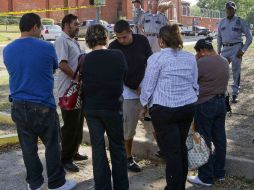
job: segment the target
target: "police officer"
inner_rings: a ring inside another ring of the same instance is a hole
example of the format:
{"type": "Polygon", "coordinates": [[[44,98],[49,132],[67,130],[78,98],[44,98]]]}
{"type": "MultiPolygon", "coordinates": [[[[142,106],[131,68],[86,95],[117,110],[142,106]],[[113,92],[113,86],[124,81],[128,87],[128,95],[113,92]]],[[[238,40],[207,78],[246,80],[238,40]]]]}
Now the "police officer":
{"type": "Polygon", "coordinates": [[[232,97],[231,102],[233,103],[237,103],[238,99],[237,99],[240,83],[240,77],[242,57],[252,42],[252,36],[249,28],[244,20],[237,16],[235,16],[236,10],[236,5],[234,2],[230,1],[226,3],[226,11],[227,17],[221,20],[221,21],[218,28],[218,38],[217,42],[218,46],[218,53],[227,58],[229,62],[232,62],[233,83],[232,88],[232,97]],[[245,34],[246,38],[245,44],[243,44],[242,33],[245,34]]]}
{"type": "Polygon", "coordinates": [[[150,3],[149,1],[150,11],[143,14],[139,22],[139,29],[140,33],[146,36],[147,36],[148,40],[153,52],[157,52],[161,50],[160,49],[158,42],[158,34],[161,27],[168,24],[168,20],[165,15],[158,13],[158,0],[151,0],[150,3]]]}
{"type": "Polygon", "coordinates": [[[135,0],[131,2],[134,4],[135,10],[134,14],[133,21],[135,25],[134,30],[133,32],[139,34],[140,34],[138,27],[138,23],[141,17],[144,13],[144,11],[141,7],[141,0],[135,0]]]}

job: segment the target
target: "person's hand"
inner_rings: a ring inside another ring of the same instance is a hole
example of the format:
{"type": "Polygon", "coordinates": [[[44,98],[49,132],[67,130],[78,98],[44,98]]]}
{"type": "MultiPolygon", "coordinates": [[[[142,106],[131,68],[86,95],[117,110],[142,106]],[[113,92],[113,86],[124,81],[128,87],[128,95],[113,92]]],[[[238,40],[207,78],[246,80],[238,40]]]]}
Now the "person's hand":
{"type": "Polygon", "coordinates": [[[145,116],[147,112],[147,108],[146,107],[142,107],[139,113],[139,119],[140,121],[144,121],[145,116]]]}
{"type": "Polygon", "coordinates": [[[135,91],[137,95],[140,95],[141,93],[141,88],[139,86],[135,91]]]}
{"type": "Polygon", "coordinates": [[[195,55],[196,61],[198,61],[199,60],[201,56],[198,54],[195,55]]]}
{"type": "MultiPolygon", "coordinates": [[[[75,82],[79,82],[79,74],[77,74],[74,80],[75,82]]],[[[74,76],[73,75],[73,77],[74,77],[74,76]]]]}
{"type": "Polygon", "coordinates": [[[237,54],[237,58],[240,58],[241,59],[244,54],[245,53],[241,50],[239,50],[237,54]]]}

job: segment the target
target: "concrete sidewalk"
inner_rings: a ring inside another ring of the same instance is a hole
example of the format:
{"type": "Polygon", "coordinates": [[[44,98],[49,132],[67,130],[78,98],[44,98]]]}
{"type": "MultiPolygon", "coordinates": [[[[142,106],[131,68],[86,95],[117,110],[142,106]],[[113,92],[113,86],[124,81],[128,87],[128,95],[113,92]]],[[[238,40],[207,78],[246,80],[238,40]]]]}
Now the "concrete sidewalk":
{"type": "MultiPolygon", "coordinates": [[[[158,150],[158,148],[152,134],[151,127],[148,127],[148,129],[144,129],[144,127],[140,121],[139,123],[136,132],[136,136],[134,137],[133,150],[134,155],[140,158],[149,159],[157,159],[155,155],[155,154],[158,150]]],[[[254,160],[252,159],[246,158],[244,154],[241,156],[237,156],[231,155],[227,153],[226,162],[226,170],[228,175],[239,176],[243,176],[249,179],[254,179],[254,160]]],[[[90,138],[89,133],[87,126],[84,126],[83,135],[83,140],[86,144],[90,142],[90,138]]],[[[232,149],[239,148],[236,144],[229,140],[228,141],[228,150],[232,152],[232,149]]],[[[252,151],[248,153],[253,156],[254,152],[254,144],[253,147],[249,149],[246,149],[246,151],[252,151]]],[[[146,125],[147,126],[151,124],[149,121],[146,125]]],[[[242,148],[244,147],[239,147],[242,148]]]]}
{"type": "MultiPolygon", "coordinates": [[[[20,150],[13,150],[8,152],[0,154],[0,190],[26,190],[27,186],[25,179],[26,175],[25,168],[23,163],[22,154],[20,150]]],[[[138,173],[129,173],[130,190],[160,190],[164,189],[165,183],[165,178],[164,171],[165,165],[162,161],[156,160],[152,161],[146,160],[138,161],[142,168],[142,172],[138,173]]],[[[88,146],[82,146],[80,152],[88,154],[89,158],[87,161],[77,162],[77,163],[81,169],[79,173],[67,173],[66,178],[74,180],[78,182],[78,184],[75,190],[93,190],[94,186],[92,169],[91,152],[91,148],[88,146]]],[[[235,188],[224,188],[220,186],[216,185],[210,188],[194,186],[186,182],[186,190],[235,190],[235,188]]],[[[41,146],[40,144],[38,152],[42,161],[44,166],[44,170],[45,182],[43,186],[43,190],[47,190],[47,180],[45,170],[45,159],[44,155],[45,151],[42,144],[41,146]]]]}
{"type": "MultiPolygon", "coordinates": [[[[254,179],[254,159],[252,159],[254,156],[254,145],[248,147],[244,147],[237,142],[233,142],[233,141],[228,139],[228,148],[226,164],[226,170],[228,175],[239,176],[243,176],[249,179],[254,179]],[[243,154],[234,156],[236,155],[231,154],[232,150],[239,152],[240,149],[243,154]]],[[[157,159],[154,154],[157,152],[158,148],[155,142],[152,134],[151,127],[147,127],[150,129],[145,129],[141,122],[137,125],[136,135],[134,139],[133,151],[136,156],[141,159],[157,159]]],[[[83,133],[83,142],[90,144],[90,138],[88,129],[85,122],[83,133]]],[[[9,114],[4,114],[0,112],[0,119],[3,121],[10,121],[10,118],[9,114]]],[[[6,142],[16,142],[19,140],[12,135],[7,135],[6,142]]],[[[149,121],[146,125],[147,126],[151,125],[149,121]]],[[[0,137],[0,142],[4,141],[0,137]]]]}

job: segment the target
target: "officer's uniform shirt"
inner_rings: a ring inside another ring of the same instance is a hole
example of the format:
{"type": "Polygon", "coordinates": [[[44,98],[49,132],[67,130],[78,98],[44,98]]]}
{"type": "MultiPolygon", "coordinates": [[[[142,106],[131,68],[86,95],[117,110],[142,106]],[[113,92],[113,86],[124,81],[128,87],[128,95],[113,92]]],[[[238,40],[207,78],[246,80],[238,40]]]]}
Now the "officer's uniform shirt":
{"type": "Polygon", "coordinates": [[[231,19],[224,18],[222,21],[221,19],[221,21],[218,28],[218,37],[217,42],[218,46],[218,50],[219,54],[221,51],[221,47],[226,44],[230,44],[235,43],[242,42],[242,33],[245,34],[246,38],[246,41],[243,47],[242,46],[242,51],[246,51],[251,43],[252,43],[252,36],[249,28],[244,20],[239,17],[235,16],[231,19]]]}
{"type": "Polygon", "coordinates": [[[141,7],[140,9],[136,9],[135,12],[135,16],[134,14],[133,21],[135,25],[134,32],[135,33],[140,34],[139,29],[138,31],[138,26],[139,20],[140,20],[142,15],[144,14],[144,11],[141,7]]]}
{"type": "Polygon", "coordinates": [[[161,27],[168,24],[168,20],[165,15],[161,14],[152,14],[151,12],[147,12],[143,14],[139,22],[139,26],[140,25],[143,27],[146,34],[158,34],[161,27]]]}
{"type": "Polygon", "coordinates": [[[160,47],[158,43],[158,35],[161,27],[162,27],[168,24],[168,20],[165,15],[159,13],[157,14],[152,14],[151,12],[147,12],[143,14],[139,22],[139,25],[142,26],[147,37],[153,53],[160,51],[160,47]]]}
{"type": "Polygon", "coordinates": [[[231,19],[225,18],[220,22],[218,29],[218,37],[217,41],[218,47],[218,53],[222,53],[220,54],[227,59],[232,65],[233,84],[232,85],[232,94],[233,96],[237,96],[239,92],[240,80],[241,69],[241,65],[242,59],[237,57],[239,50],[246,51],[251,43],[252,43],[252,38],[249,27],[247,25],[244,20],[239,17],[235,16],[231,19]],[[246,41],[244,45],[243,46],[242,33],[246,35],[246,41]],[[223,45],[223,49],[221,51],[221,49],[223,45]]]}
{"type": "Polygon", "coordinates": [[[137,25],[141,17],[144,13],[144,11],[141,7],[140,9],[136,9],[134,14],[133,21],[135,25],[137,25]]]}

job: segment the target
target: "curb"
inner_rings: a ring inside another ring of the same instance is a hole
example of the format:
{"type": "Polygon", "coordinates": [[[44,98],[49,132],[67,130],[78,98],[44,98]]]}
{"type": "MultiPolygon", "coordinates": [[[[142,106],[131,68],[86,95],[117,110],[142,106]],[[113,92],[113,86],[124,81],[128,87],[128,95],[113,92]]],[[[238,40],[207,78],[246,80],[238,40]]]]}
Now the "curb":
{"type": "MultiPolygon", "coordinates": [[[[238,157],[227,155],[226,160],[226,170],[229,175],[238,176],[242,177],[243,176],[249,179],[254,179],[254,160],[247,159],[242,157],[238,157]]],[[[139,138],[135,137],[133,143],[133,153],[138,157],[148,159],[158,159],[154,154],[156,153],[158,149],[157,144],[149,139],[139,138]]],[[[1,146],[5,144],[13,144],[18,142],[18,138],[16,134],[11,134],[13,135],[5,135],[1,137],[0,138],[0,146],[1,146]]],[[[14,125],[14,124],[9,114],[1,112],[0,113],[0,123],[14,125]]],[[[83,142],[86,143],[90,144],[90,137],[89,132],[87,127],[84,127],[83,132],[83,142]]],[[[108,141],[106,135],[105,136],[105,140],[107,145],[108,145],[108,141]]]]}
{"type": "Polygon", "coordinates": [[[2,147],[2,146],[10,144],[11,146],[11,144],[15,144],[19,142],[19,140],[17,134],[12,134],[10,135],[6,135],[0,136],[0,147],[2,147]]]}
{"type": "Polygon", "coordinates": [[[11,118],[10,114],[2,112],[0,112],[0,123],[10,125],[15,125],[11,118]]]}
{"type": "MultiPolygon", "coordinates": [[[[235,176],[243,177],[243,176],[248,179],[254,179],[254,160],[246,159],[247,158],[238,157],[227,155],[226,158],[226,165],[225,167],[227,174],[235,176]]],[[[135,156],[146,159],[150,159],[154,160],[154,159],[158,160],[158,159],[155,155],[155,154],[158,150],[157,144],[149,139],[139,138],[135,137],[133,143],[133,152],[135,156]]],[[[83,131],[83,142],[90,144],[90,137],[89,133],[88,128],[84,128],[83,131]]],[[[107,145],[108,145],[108,141],[106,135],[104,136],[105,140],[107,145]]]]}

